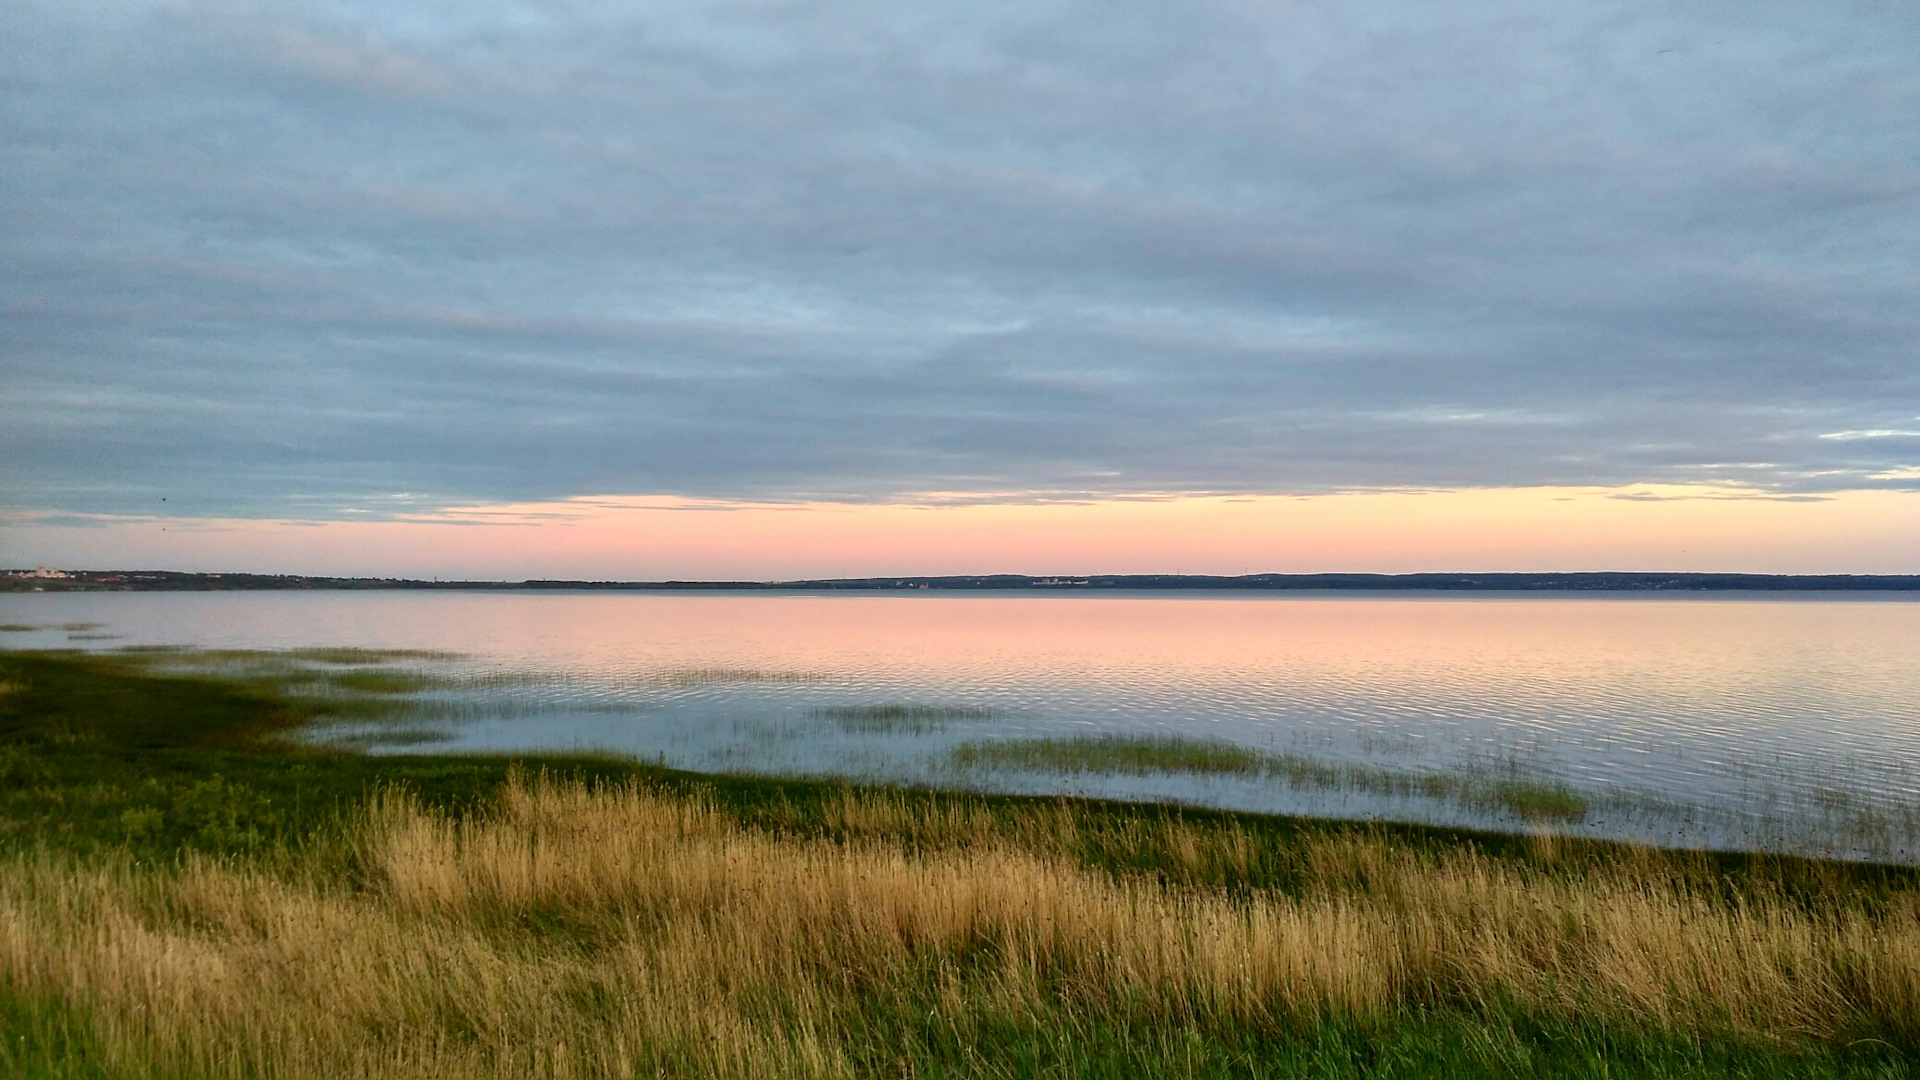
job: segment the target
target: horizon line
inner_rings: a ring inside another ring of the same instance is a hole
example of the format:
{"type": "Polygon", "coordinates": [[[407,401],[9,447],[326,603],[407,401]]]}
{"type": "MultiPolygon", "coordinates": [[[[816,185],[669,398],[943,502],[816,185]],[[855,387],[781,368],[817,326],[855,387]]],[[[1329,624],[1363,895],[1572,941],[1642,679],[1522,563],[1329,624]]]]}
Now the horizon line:
{"type": "Polygon", "coordinates": [[[40,568],[0,570],[0,592],[223,591],[336,590],[727,591],[823,590],[827,591],[940,590],[1070,592],[1080,590],[1137,590],[1361,591],[1920,591],[1920,574],[1783,574],[1701,571],[1570,571],[1266,572],[1231,575],[1170,573],[1108,574],[956,574],[776,579],[587,579],[530,577],[522,579],[422,578],[239,572],[203,572],[150,569],[71,570],[40,568]]]}

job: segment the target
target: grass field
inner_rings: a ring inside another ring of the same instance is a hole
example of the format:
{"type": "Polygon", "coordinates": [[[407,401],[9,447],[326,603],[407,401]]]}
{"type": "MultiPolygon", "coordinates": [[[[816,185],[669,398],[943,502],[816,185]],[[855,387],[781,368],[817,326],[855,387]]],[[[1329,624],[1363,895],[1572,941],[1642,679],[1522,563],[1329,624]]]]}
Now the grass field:
{"type": "MultiPolygon", "coordinates": [[[[1555,838],[1313,821],[1075,800],[1007,798],[682,774],[610,759],[373,757],[307,746],[288,738],[320,708],[290,682],[160,675],[145,661],[0,653],[0,1075],[49,1077],[344,1076],[1907,1076],[1920,1049],[1920,875],[1911,869],[1644,848],[1555,838]]],[[[380,657],[325,661],[372,675],[403,673],[380,657]]]]}

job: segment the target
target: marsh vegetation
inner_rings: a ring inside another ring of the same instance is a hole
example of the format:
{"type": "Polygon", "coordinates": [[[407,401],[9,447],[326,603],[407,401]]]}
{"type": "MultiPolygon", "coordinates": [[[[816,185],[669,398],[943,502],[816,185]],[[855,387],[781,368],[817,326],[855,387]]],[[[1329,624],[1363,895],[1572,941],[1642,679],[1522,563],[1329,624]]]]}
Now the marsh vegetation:
{"type": "Polygon", "coordinates": [[[833,722],[845,731],[863,733],[901,732],[922,733],[944,730],[953,721],[987,721],[996,717],[993,709],[982,707],[902,702],[830,706],[813,710],[813,715],[833,722]]]}
{"type": "Polygon", "coordinates": [[[1281,1047],[1318,1027],[1374,1035],[1436,1015],[1508,1029],[1518,1024],[1637,1040],[1660,1034],[1776,1048],[1877,1040],[1895,1048],[1920,1046],[1920,909],[1912,892],[1850,887],[1792,893],[1762,879],[1723,880],[1702,861],[1641,850],[1609,864],[1582,857],[1560,866],[1549,842],[1527,860],[1421,848],[1363,832],[1315,834],[1277,852],[1230,823],[1106,819],[1069,804],[992,808],[960,800],[844,790],[809,811],[732,813],[711,796],[635,780],[594,784],[512,774],[485,807],[461,816],[427,808],[402,788],[382,788],[328,842],[248,865],[195,856],[156,871],[119,858],[16,857],[0,878],[0,962],[17,990],[82,1010],[104,1061],[198,1072],[281,1075],[581,1075],[846,1076],[935,1067],[1012,1072],[1019,1056],[1056,1042],[1161,1068],[1226,1047],[1281,1047]]]}
{"type": "Polygon", "coordinates": [[[1439,830],[1238,815],[1164,807],[693,776],[609,759],[365,758],[287,739],[314,715],[310,704],[247,683],[161,674],[121,659],[0,656],[0,813],[0,1069],[17,1076],[251,1076],[1552,1075],[1903,1075],[1920,1045],[1920,875],[1906,869],[1439,830]]]}
{"type": "Polygon", "coordinates": [[[1229,775],[1278,780],[1295,787],[1342,788],[1388,796],[1414,796],[1454,802],[1474,810],[1500,812],[1535,821],[1580,821],[1589,811],[1589,799],[1561,783],[1521,774],[1517,769],[1426,772],[1331,762],[1296,755],[1270,752],[1225,742],[1168,735],[1128,736],[1105,734],[1060,738],[985,740],[963,743],[951,749],[950,760],[958,769],[1009,768],[1069,773],[1229,775]]]}

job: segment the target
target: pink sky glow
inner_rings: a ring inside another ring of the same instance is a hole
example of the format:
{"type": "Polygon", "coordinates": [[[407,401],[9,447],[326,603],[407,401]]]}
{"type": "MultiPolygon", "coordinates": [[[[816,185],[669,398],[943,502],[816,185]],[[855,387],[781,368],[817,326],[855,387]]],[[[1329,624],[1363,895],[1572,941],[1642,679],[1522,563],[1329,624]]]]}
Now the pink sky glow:
{"type": "Polygon", "coordinates": [[[585,497],[550,503],[468,507],[392,520],[305,522],[271,520],[10,515],[0,519],[0,563],[13,567],[128,568],[488,579],[754,579],[981,573],[1172,573],[1665,570],[1782,573],[1917,573],[1920,565],[1920,492],[1850,491],[1803,502],[1722,489],[1644,486],[1624,489],[1529,488],[1337,494],[1307,497],[1166,497],[1074,503],[938,502],[929,505],[749,504],[631,496],[585,497]]]}

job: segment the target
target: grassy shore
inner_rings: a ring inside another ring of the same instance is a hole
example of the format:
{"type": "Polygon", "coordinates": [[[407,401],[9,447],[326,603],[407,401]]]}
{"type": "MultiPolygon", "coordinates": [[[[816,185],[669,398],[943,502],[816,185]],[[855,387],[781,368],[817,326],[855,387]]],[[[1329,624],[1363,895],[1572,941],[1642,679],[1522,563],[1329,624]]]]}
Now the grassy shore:
{"type": "MultiPolygon", "coordinates": [[[[305,683],[159,675],[143,660],[0,654],[0,1074],[24,1076],[1385,1076],[1906,1076],[1920,1047],[1920,873],[1894,868],[1418,828],[1324,822],[1074,800],[1009,798],[698,776],[608,759],[376,757],[310,747],[290,736],[322,716],[328,695],[296,692],[305,683]]],[[[375,695],[405,676],[370,656],[329,659],[375,695]]]]}

